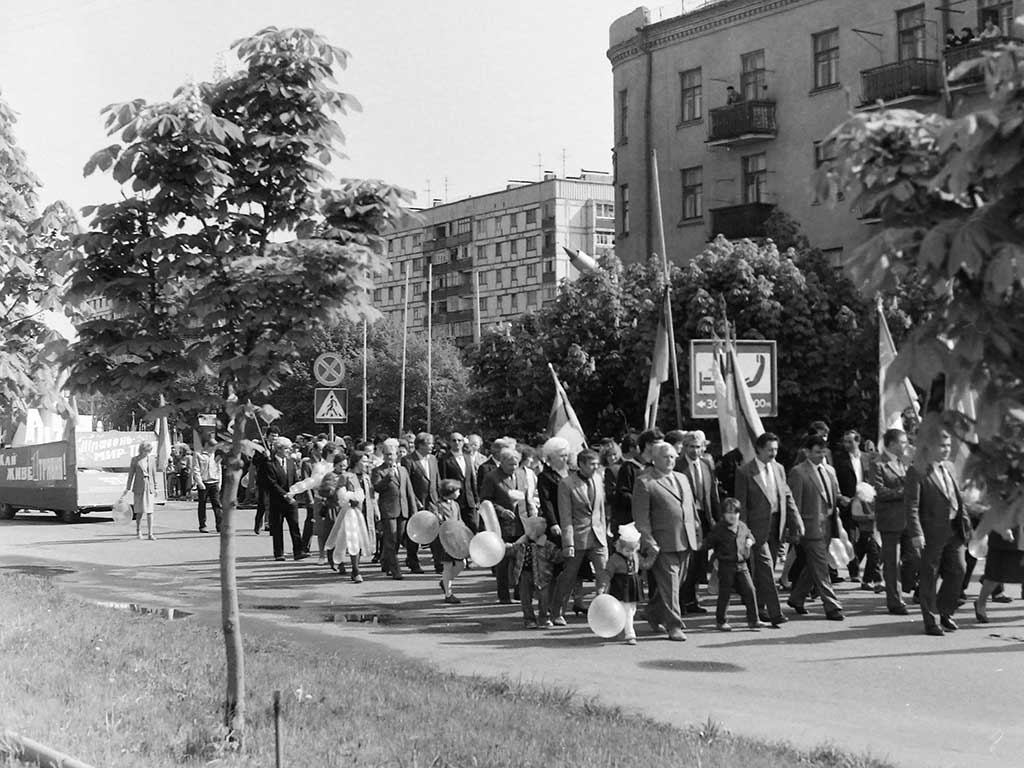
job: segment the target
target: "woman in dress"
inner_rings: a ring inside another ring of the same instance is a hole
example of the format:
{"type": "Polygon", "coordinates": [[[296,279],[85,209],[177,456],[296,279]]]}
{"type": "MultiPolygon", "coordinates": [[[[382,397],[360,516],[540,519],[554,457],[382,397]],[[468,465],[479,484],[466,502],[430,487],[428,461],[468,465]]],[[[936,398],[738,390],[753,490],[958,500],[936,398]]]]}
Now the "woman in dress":
{"type": "Polygon", "coordinates": [[[156,540],[153,531],[153,516],[156,491],[156,472],[155,463],[152,453],[153,447],[151,443],[143,442],[139,446],[138,454],[131,459],[128,474],[126,489],[133,492],[133,511],[135,515],[137,527],[136,531],[138,540],[143,538],[141,527],[143,514],[147,521],[147,540],[156,540]]]}
{"type": "Polygon", "coordinates": [[[1024,526],[1019,526],[1001,534],[994,531],[988,536],[988,550],[980,593],[974,605],[977,623],[989,623],[986,608],[987,600],[1002,583],[1024,584],[1024,553],[1021,549],[1024,526]]]}

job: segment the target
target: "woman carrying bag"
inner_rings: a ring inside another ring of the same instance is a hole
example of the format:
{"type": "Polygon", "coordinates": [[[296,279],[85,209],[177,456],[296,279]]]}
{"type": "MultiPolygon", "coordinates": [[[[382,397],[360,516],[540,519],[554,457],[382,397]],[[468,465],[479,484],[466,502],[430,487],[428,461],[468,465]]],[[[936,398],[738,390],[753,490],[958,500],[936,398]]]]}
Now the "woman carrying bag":
{"type": "Polygon", "coordinates": [[[151,443],[144,442],[139,445],[139,453],[132,458],[129,467],[126,491],[133,491],[133,508],[136,520],[136,528],[137,538],[141,540],[143,536],[141,528],[143,514],[147,523],[147,540],[156,540],[153,531],[153,516],[156,491],[156,470],[152,453],[153,447],[151,443]]]}

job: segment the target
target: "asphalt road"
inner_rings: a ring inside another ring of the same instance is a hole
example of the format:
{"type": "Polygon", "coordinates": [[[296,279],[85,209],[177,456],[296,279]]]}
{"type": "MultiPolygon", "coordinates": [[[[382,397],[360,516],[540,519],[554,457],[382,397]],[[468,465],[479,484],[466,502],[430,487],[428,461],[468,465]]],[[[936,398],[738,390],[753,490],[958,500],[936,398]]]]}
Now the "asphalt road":
{"type": "MultiPolygon", "coordinates": [[[[780,630],[745,631],[739,605],[730,610],[738,631],[719,633],[710,615],[689,622],[688,642],[676,644],[649,633],[639,621],[640,642],[635,648],[593,637],[582,616],[560,630],[524,630],[516,606],[496,606],[490,574],[469,570],[456,582],[462,605],[443,605],[436,575],[410,576],[400,583],[383,577],[375,566],[365,565],[366,582],[358,586],[309,560],[276,562],[270,557],[270,538],[252,533],[252,511],[242,509],[237,544],[241,604],[250,626],[271,624],[301,637],[376,644],[378,648],[425,659],[457,673],[501,676],[554,684],[682,727],[711,718],[734,733],[787,741],[807,748],[827,743],[887,759],[900,766],[942,767],[1024,766],[1024,601],[1011,586],[1012,604],[989,604],[990,625],[976,625],[969,604],[959,615],[961,630],[938,639],[924,635],[919,615],[896,617],[886,614],[883,597],[838,585],[848,618],[843,624],[824,621],[819,604],[810,602],[811,617],[794,618],[780,630]]],[[[174,502],[157,512],[157,542],[135,540],[133,528],[113,523],[108,515],[88,515],[75,525],[60,524],[50,515],[32,514],[0,522],[0,567],[51,573],[69,588],[92,599],[186,610],[198,620],[216,624],[218,607],[218,536],[196,532],[194,505],[174,502]]]]}

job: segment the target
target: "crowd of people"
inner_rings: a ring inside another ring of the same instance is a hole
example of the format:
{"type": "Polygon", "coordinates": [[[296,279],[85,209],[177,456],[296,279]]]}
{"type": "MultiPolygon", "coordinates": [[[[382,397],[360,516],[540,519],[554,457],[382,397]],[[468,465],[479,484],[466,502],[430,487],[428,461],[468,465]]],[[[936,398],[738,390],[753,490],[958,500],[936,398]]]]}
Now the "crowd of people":
{"type": "MultiPolygon", "coordinates": [[[[285,525],[296,561],[318,554],[318,563],[359,584],[368,564],[379,565],[382,575],[399,580],[433,566],[445,603],[461,603],[454,584],[468,562],[466,544],[475,533],[491,529],[504,542],[504,554],[492,570],[497,603],[519,602],[526,628],[566,626],[568,612],[584,613],[587,581],[594,580],[596,594],[611,593],[626,607],[625,643],[636,644],[633,618],[640,603],[652,631],[685,641],[685,616],[715,611],[716,628],[729,632],[728,609],[734,592],[743,604],[749,629],[780,628],[788,621],[782,602],[798,617],[809,614],[808,603],[819,599],[825,620],[843,621],[845,609],[834,585],[849,578],[894,615],[908,615],[908,600],[919,604],[926,633],[939,636],[959,628],[955,616],[977,561],[967,550],[976,521],[976,508],[959,487],[950,459],[950,434],[915,435],[915,447],[904,430],[888,429],[878,450],[854,430],[845,430],[835,452],[830,450],[828,425],[813,421],[785,470],[779,460],[780,438],[769,432],[759,436],[749,461],[735,450],[714,460],[703,432],[647,430],[572,453],[568,442],[555,436],[536,449],[504,436],[485,444],[479,435],[454,432],[444,442],[427,433],[370,441],[328,440],[326,435],[300,435],[294,442],[272,430],[244,478],[256,504],[254,533],[270,532],[274,559],[285,560],[285,525]],[[421,509],[435,515],[444,533],[421,547],[405,527],[421,509]],[[700,603],[714,593],[713,610],[700,603]]],[[[1002,585],[1024,582],[1020,530],[991,533],[980,594],[974,604],[975,621],[987,623],[987,600],[1010,601],[1002,585]]],[[[220,530],[220,457],[212,437],[191,455],[188,480],[198,491],[199,531],[207,531],[206,505],[210,505],[220,530]]]]}
{"type": "Polygon", "coordinates": [[[974,43],[980,40],[998,40],[1004,37],[1003,31],[994,17],[988,16],[979,31],[967,26],[962,27],[958,34],[953,28],[948,28],[945,35],[944,44],[947,49],[974,43]]]}

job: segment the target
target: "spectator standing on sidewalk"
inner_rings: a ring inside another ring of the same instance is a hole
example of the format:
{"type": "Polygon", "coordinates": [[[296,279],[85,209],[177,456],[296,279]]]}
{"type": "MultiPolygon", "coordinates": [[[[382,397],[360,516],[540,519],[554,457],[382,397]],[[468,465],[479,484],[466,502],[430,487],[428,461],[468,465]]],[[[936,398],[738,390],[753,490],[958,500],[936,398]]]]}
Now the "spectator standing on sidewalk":
{"type": "Polygon", "coordinates": [[[205,439],[201,448],[193,455],[191,463],[191,479],[198,492],[198,516],[199,532],[208,533],[206,507],[209,501],[213,511],[216,531],[220,533],[222,518],[222,507],[220,495],[222,478],[221,457],[215,449],[215,440],[210,436],[205,439]]]}

